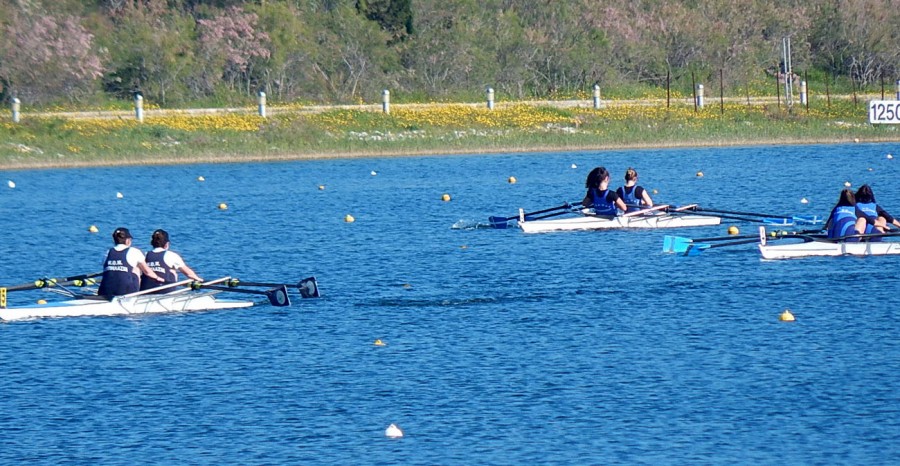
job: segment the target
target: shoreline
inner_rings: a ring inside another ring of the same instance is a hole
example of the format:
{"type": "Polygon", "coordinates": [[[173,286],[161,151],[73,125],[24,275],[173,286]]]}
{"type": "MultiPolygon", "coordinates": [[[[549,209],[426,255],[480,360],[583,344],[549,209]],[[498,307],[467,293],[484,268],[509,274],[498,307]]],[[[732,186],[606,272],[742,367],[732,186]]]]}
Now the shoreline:
{"type": "Polygon", "coordinates": [[[679,141],[663,143],[554,145],[509,146],[501,148],[494,147],[454,149],[444,151],[430,150],[410,150],[390,149],[343,152],[339,153],[331,152],[265,154],[201,154],[188,157],[160,157],[149,154],[145,157],[112,161],[108,160],[78,161],[27,161],[19,162],[3,161],[0,165],[0,171],[132,166],[162,166],[228,163],[259,163],[342,159],[459,156],[482,154],[500,154],[523,153],[632,150],[685,148],[692,147],[701,148],[724,147],[842,144],[881,143],[900,142],[900,137],[872,137],[864,139],[854,138],[828,138],[824,139],[804,138],[780,139],[776,138],[755,140],[750,139],[715,141],[679,141]]]}

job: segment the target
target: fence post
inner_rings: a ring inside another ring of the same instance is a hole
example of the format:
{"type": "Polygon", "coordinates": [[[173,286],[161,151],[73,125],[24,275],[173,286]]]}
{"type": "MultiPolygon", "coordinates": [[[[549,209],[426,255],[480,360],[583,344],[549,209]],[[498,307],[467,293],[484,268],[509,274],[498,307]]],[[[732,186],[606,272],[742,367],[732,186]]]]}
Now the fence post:
{"type": "Polygon", "coordinates": [[[900,81],[899,79],[896,83],[896,96],[897,100],[900,100],[900,81]]]}
{"type": "Polygon", "coordinates": [[[490,87],[488,87],[486,91],[487,99],[487,107],[489,110],[493,110],[494,106],[494,89],[490,87]]]}
{"type": "Polygon", "coordinates": [[[136,94],[134,99],[135,111],[135,115],[138,122],[143,122],[143,98],[141,94],[136,94]]]}
{"type": "Polygon", "coordinates": [[[390,91],[386,89],[382,91],[382,107],[383,113],[388,114],[390,113],[390,91]]]}
{"type": "Polygon", "coordinates": [[[600,109],[601,104],[600,97],[600,88],[599,84],[595,84],[593,87],[593,105],[594,109],[600,109]]]}
{"type": "Polygon", "coordinates": [[[260,91],[258,95],[258,113],[261,118],[266,118],[266,92],[260,91]]]}
{"type": "Polygon", "coordinates": [[[697,93],[696,97],[697,101],[696,103],[698,107],[702,109],[704,106],[704,88],[703,84],[697,84],[697,93]]]}
{"type": "Polygon", "coordinates": [[[17,98],[13,98],[11,106],[12,116],[12,120],[15,124],[20,122],[20,100],[17,98]]]}
{"type": "Polygon", "coordinates": [[[807,82],[805,81],[801,81],[800,84],[800,101],[801,105],[806,105],[808,100],[807,93],[807,82]]]}

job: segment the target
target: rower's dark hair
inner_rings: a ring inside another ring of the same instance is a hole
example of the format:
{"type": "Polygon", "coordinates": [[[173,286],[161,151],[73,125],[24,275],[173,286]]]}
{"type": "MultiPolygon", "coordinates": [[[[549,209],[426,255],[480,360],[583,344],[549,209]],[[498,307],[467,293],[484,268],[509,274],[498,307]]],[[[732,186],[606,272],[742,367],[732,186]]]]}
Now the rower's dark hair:
{"type": "Polygon", "coordinates": [[[163,248],[169,241],[169,237],[167,231],[160,229],[158,229],[153,232],[151,240],[151,245],[155,248],[163,248]]]}
{"type": "Polygon", "coordinates": [[[630,167],[626,170],[625,175],[625,180],[626,182],[631,181],[637,179],[638,174],[637,174],[636,170],[630,167]]]}
{"type": "Polygon", "coordinates": [[[838,202],[837,202],[836,206],[854,206],[856,203],[856,198],[852,190],[846,188],[841,191],[838,202]]]}
{"type": "Polygon", "coordinates": [[[862,203],[872,203],[876,202],[875,200],[874,193],[870,186],[865,184],[858,188],[855,194],[856,201],[862,203]]]}
{"type": "Polygon", "coordinates": [[[591,171],[588,176],[586,180],[585,187],[589,189],[599,187],[602,181],[609,176],[609,172],[602,166],[598,166],[591,171]]]}
{"type": "Polygon", "coordinates": [[[115,229],[112,235],[115,244],[126,244],[127,239],[131,239],[132,237],[128,229],[123,227],[115,229]]]}

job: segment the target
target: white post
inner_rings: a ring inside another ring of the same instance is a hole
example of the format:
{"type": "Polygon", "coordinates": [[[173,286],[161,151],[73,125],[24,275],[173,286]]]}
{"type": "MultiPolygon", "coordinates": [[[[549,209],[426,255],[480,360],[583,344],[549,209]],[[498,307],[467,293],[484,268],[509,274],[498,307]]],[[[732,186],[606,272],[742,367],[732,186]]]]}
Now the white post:
{"type": "Polygon", "coordinates": [[[800,86],[800,101],[801,105],[806,105],[807,103],[807,85],[806,81],[801,81],[800,86]]]}
{"type": "Polygon", "coordinates": [[[487,99],[487,107],[489,110],[493,110],[494,106],[494,92],[493,88],[489,87],[488,87],[486,91],[487,99]]]}
{"type": "Polygon", "coordinates": [[[897,100],[900,100],[900,80],[898,80],[896,84],[896,88],[897,88],[896,92],[896,96],[897,100]]]}
{"type": "Polygon", "coordinates": [[[390,91],[386,89],[382,91],[382,105],[383,113],[388,114],[390,113],[390,91]]]}
{"type": "Polygon", "coordinates": [[[260,91],[258,97],[258,112],[260,117],[266,118],[266,95],[264,91],[260,91]]]}
{"type": "Polygon", "coordinates": [[[137,121],[143,123],[143,98],[140,94],[136,94],[134,101],[135,109],[135,113],[137,121]]]}
{"type": "Polygon", "coordinates": [[[697,88],[696,95],[697,102],[696,103],[699,108],[703,108],[704,106],[704,86],[701,84],[697,84],[697,88]]]}
{"type": "Polygon", "coordinates": [[[599,109],[600,107],[600,87],[597,83],[593,87],[593,105],[594,109],[599,109]]]}
{"type": "Polygon", "coordinates": [[[12,119],[14,123],[20,123],[20,100],[17,98],[13,98],[11,106],[12,114],[12,119]]]}

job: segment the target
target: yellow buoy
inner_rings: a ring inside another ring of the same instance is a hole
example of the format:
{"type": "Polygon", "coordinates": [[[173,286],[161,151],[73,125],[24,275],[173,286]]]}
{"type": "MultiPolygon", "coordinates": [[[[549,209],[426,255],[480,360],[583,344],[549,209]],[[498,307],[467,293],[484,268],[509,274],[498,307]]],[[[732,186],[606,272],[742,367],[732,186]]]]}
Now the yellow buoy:
{"type": "Polygon", "coordinates": [[[857,138],[855,138],[853,139],[854,143],[859,143],[859,139],[857,138]]]}
{"type": "Polygon", "coordinates": [[[779,320],[785,322],[791,322],[795,321],[795,316],[791,313],[790,309],[785,309],[780,315],[779,320]]]}
{"type": "Polygon", "coordinates": [[[697,177],[703,177],[704,175],[702,171],[698,171],[696,174],[697,177]]]}
{"type": "Polygon", "coordinates": [[[100,230],[94,225],[90,225],[88,229],[89,232],[92,233],[96,233],[100,230]]]}
{"type": "Polygon", "coordinates": [[[201,182],[206,180],[205,179],[203,176],[202,176],[198,176],[197,181],[201,182]]]}
{"type": "Polygon", "coordinates": [[[517,181],[516,177],[512,176],[511,175],[508,179],[508,182],[511,184],[515,184],[517,181]]]}
{"type": "Polygon", "coordinates": [[[727,231],[729,235],[735,235],[739,234],[739,228],[733,225],[728,227],[727,231]]]}
{"type": "Polygon", "coordinates": [[[442,195],[442,201],[446,202],[451,200],[451,196],[448,194],[446,193],[442,195]]]}
{"type": "Polygon", "coordinates": [[[381,339],[377,339],[374,341],[374,345],[377,346],[384,346],[386,345],[381,339]]]}
{"type": "Polygon", "coordinates": [[[348,214],[344,217],[344,221],[348,223],[351,223],[355,221],[355,219],[352,215],[348,214]]]}
{"type": "Polygon", "coordinates": [[[318,189],[321,190],[325,190],[325,185],[318,185],[318,189]]]}
{"type": "Polygon", "coordinates": [[[228,205],[225,203],[221,203],[218,205],[218,209],[222,210],[226,210],[228,209],[228,205]]]}
{"type": "Polygon", "coordinates": [[[42,305],[47,304],[47,301],[43,299],[38,299],[36,302],[36,304],[42,305]]]}

